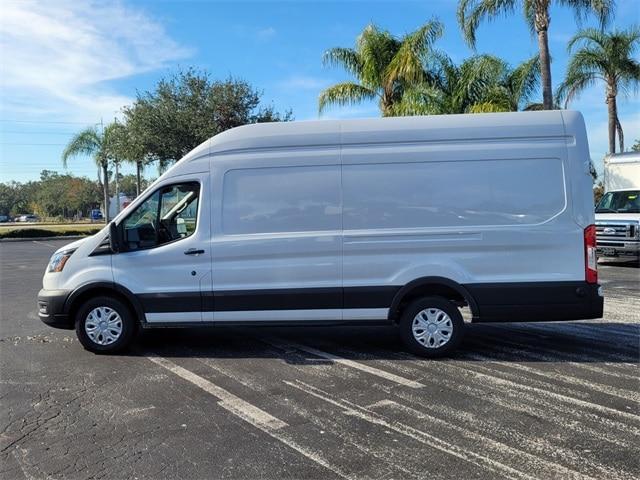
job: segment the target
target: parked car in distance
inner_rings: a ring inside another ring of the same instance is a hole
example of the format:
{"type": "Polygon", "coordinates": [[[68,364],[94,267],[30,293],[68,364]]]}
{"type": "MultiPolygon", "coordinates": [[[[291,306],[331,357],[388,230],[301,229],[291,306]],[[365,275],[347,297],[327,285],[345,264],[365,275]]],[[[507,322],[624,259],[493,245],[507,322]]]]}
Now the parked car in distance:
{"type": "Polygon", "coordinates": [[[32,214],[24,214],[17,216],[14,220],[14,222],[35,222],[39,221],[39,219],[36,215],[32,214]]]}
{"type": "Polygon", "coordinates": [[[0,215],[0,223],[5,223],[10,221],[10,217],[6,215],[0,215]]]}
{"type": "Polygon", "coordinates": [[[409,351],[431,358],[448,354],[460,343],[465,327],[460,307],[467,306],[474,322],[544,321],[601,318],[603,311],[602,289],[598,286],[592,184],[585,124],[578,112],[553,111],[271,123],[261,123],[227,130],[200,145],[175,164],[100,233],[61,248],[50,259],[37,300],[39,316],[47,325],[75,329],[81,344],[90,351],[107,353],[126,348],[139,328],[230,325],[336,325],[395,324],[409,351]]]}
{"type": "Polygon", "coordinates": [[[91,221],[98,221],[103,220],[103,216],[102,212],[98,209],[92,209],[90,213],[90,217],[91,221]]]}

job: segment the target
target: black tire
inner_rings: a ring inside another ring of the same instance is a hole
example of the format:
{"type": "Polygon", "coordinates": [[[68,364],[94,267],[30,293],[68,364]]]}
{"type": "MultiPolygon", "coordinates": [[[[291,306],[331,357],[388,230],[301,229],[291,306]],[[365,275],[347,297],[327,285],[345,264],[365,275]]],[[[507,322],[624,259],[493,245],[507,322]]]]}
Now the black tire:
{"type": "Polygon", "coordinates": [[[413,353],[417,355],[429,358],[435,358],[447,355],[456,349],[462,339],[464,332],[464,321],[458,308],[452,302],[442,297],[432,296],[418,299],[407,306],[403,311],[399,323],[400,335],[407,348],[413,353]],[[439,346],[435,346],[438,342],[433,338],[423,337],[424,344],[417,340],[413,332],[413,326],[415,318],[421,311],[430,309],[437,309],[445,313],[450,318],[450,324],[443,331],[450,330],[448,340],[439,346]],[[434,346],[429,347],[425,345],[427,343],[434,346]]]}
{"type": "Polygon", "coordinates": [[[77,310],[75,321],[76,334],[80,342],[86,350],[100,354],[109,354],[118,352],[123,350],[129,346],[133,340],[138,330],[138,325],[134,315],[126,304],[117,299],[105,296],[99,296],[88,300],[77,310]],[[116,340],[111,343],[105,344],[101,344],[92,340],[85,329],[85,326],[90,312],[99,307],[106,307],[116,312],[120,318],[122,330],[116,340]]]}

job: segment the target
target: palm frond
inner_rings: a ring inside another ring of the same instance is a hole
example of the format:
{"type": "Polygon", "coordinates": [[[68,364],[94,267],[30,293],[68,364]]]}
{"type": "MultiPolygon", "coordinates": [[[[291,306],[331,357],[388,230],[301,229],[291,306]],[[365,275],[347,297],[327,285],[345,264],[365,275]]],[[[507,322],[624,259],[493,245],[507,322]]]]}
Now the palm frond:
{"type": "Polygon", "coordinates": [[[323,54],[323,65],[340,66],[356,77],[360,76],[362,68],[362,64],[357,52],[353,49],[336,47],[328,50],[323,54]]]}
{"type": "Polygon", "coordinates": [[[592,14],[596,17],[602,27],[609,23],[613,16],[615,7],[615,0],[557,0],[558,3],[572,9],[575,13],[579,22],[586,18],[587,15],[592,14]]]}
{"type": "Polygon", "coordinates": [[[318,102],[319,106],[319,113],[322,114],[325,109],[331,105],[350,105],[357,104],[366,100],[371,100],[376,98],[376,92],[369,89],[361,85],[351,82],[342,82],[327,88],[320,93],[318,102]]]}
{"type": "Polygon", "coordinates": [[[466,42],[469,46],[475,48],[476,40],[476,32],[480,23],[484,20],[491,20],[501,15],[506,15],[513,12],[520,2],[514,0],[460,0],[457,12],[458,22],[466,42]]]}
{"type": "Polygon", "coordinates": [[[424,67],[425,63],[435,41],[443,35],[444,27],[442,23],[436,20],[431,20],[414,32],[407,35],[401,39],[400,47],[385,70],[385,83],[388,85],[398,81],[403,81],[412,84],[417,84],[425,81],[428,75],[424,67]]]}
{"type": "Polygon", "coordinates": [[[356,50],[362,66],[359,77],[362,84],[369,88],[375,88],[384,84],[384,79],[385,71],[400,47],[400,42],[389,33],[371,24],[366,27],[357,39],[356,45],[356,50]]]}
{"type": "Polygon", "coordinates": [[[64,167],[66,168],[70,158],[80,156],[94,156],[97,166],[101,165],[99,158],[100,151],[102,147],[102,138],[95,127],[90,127],[79,132],[72,138],[63,151],[62,156],[62,162],[64,167]]]}

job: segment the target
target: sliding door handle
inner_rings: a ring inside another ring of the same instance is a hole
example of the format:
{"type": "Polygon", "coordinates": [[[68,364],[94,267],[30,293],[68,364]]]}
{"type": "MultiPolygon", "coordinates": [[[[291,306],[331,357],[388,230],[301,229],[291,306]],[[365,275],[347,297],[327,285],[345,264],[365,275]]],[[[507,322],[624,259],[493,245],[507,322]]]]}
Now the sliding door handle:
{"type": "Polygon", "coordinates": [[[186,255],[195,255],[204,254],[206,250],[200,249],[191,248],[183,252],[186,255]]]}

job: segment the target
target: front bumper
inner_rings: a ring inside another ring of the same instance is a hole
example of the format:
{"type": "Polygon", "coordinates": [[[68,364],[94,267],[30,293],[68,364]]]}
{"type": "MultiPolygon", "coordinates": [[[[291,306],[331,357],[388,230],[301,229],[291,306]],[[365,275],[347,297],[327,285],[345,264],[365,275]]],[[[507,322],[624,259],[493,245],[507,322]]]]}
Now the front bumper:
{"type": "Polygon", "coordinates": [[[597,254],[601,256],[612,256],[625,255],[636,256],[640,255],[640,242],[637,241],[627,242],[604,240],[597,240],[597,254]]]}
{"type": "Polygon", "coordinates": [[[37,300],[38,312],[39,318],[46,324],[56,328],[69,329],[74,329],[73,321],[65,310],[65,303],[71,291],[65,290],[48,290],[42,289],[38,294],[37,300]]]}

